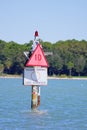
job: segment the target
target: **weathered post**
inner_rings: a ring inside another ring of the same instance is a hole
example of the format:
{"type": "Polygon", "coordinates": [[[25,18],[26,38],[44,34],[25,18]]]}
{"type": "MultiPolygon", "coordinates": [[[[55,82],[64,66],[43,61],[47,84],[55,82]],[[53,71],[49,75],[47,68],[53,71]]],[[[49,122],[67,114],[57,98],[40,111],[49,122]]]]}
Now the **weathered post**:
{"type": "Polygon", "coordinates": [[[23,84],[26,86],[30,86],[30,85],[32,86],[31,97],[31,109],[33,109],[33,110],[37,108],[40,104],[40,86],[43,85],[47,85],[47,73],[48,63],[47,61],[43,50],[42,47],[37,38],[38,37],[38,33],[36,30],[34,37],[34,41],[32,47],[31,56],[28,58],[26,55],[27,55],[26,52],[24,53],[26,57],[27,59],[27,61],[24,68],[23,84]]]}
{"type": "Polygon", "coordinates": [[[35,86],[32,86],[32,92],[31,96],[32,94],[31,99],[31,108],[33,109],[37,108],[38,100],[38,90],[37,86],[33,85],[35,86]]]}
{"type": "Polygon", "coordinates": [[[38,102],[37,106],[41,105],[40,104],[40,86],[38,86],[38,102]]]}

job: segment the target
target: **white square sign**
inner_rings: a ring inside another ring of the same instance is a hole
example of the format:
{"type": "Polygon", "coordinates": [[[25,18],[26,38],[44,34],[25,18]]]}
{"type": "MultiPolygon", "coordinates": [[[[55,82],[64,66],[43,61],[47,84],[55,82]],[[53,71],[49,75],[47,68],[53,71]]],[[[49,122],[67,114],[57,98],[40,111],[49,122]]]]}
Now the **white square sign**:
{"type": "Polygon", "coordinates": [[[26,67],[25,66],[24,71],[23,84],[26,85],[30,85],[28,86],[33,85],[47,85],[47,68],[45,67],[41,67],[37,66],[39,67],[26,67]]]}

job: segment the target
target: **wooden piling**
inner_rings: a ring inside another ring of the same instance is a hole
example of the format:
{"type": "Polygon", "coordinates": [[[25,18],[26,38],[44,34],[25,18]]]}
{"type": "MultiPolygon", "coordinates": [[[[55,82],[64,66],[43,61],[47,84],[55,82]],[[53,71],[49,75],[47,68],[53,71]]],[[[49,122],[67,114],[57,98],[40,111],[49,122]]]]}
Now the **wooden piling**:
{"type": "Polygon", "coordinates": [[[37,108],[38,100],[38,87],[33,85],[32,87],[32,91],[31,102],[31,109],[36,109],[37,108]]]}
{"type": "Polygon", "coordinates": [[[38,86],[38,102],[37,106],[40,106],[40,86],[38,86]]]}

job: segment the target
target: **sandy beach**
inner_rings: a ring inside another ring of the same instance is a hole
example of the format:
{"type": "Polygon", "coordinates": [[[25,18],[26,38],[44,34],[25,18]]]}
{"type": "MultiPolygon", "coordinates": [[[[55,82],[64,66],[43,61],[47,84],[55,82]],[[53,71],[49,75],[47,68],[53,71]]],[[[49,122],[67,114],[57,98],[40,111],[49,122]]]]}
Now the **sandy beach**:
{"type": "Polygon", "coordinates": [[[82,78],[78,77],[69,77],[71,78],[67,77],[48,77],[48,79],[55,79],[64,80],[62,79],[66,80],[64,79],[68,80],[72,80],[70,79],[77,80],[87,80],[87,77],[80,77],[82,78]]]}
{"type": "MultiPolygon", "coordinates": [[[[87,77],[60,77],[48,76],[48,79],[63,80],[72,80],[70,79],[75,80],[87,80],[87,77]]],[[[0,78],[23,78],[23,76],[21,75],[7,75],[3,76],[0,76],[0,78]]]]}

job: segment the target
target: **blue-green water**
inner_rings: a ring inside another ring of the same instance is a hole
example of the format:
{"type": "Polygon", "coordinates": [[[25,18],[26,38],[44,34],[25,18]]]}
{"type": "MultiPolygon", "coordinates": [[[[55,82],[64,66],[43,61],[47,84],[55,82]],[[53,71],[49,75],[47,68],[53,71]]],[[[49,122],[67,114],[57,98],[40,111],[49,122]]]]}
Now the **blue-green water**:
{"type": "Polygon", "coordinates": [[[31,111],[31,87],[26,87],[22,85],[22,79],[5,79],[1,78],[0,81],[0,130],[49,130],[47,129],[56,130],[87,130],[87,80],[48,80],[48,85],[46,86],[41,86],[41,103],[39,108],[37,112],[35,112],[31,111]]]}

